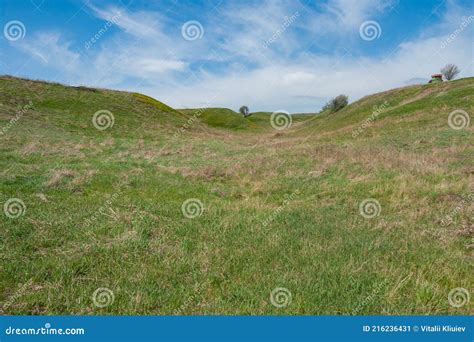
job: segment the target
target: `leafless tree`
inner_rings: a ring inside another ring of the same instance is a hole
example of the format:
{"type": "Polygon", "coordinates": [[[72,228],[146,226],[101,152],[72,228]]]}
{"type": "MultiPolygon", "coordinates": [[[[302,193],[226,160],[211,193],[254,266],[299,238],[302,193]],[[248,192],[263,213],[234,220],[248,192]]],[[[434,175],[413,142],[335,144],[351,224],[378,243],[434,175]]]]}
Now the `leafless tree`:
{"type": "Polygon", "coordinates": [[[450,80],[454,79],[460,72],[459,68],[454,64],[448,64],[440,70],[445,79],[449,81],[450,80]]]}

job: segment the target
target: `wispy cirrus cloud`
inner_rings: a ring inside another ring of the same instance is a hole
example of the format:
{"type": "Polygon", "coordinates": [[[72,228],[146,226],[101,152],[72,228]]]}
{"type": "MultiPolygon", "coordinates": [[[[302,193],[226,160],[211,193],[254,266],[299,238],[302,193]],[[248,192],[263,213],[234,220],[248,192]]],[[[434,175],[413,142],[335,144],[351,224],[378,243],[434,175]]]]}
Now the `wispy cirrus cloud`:
{"type": "Polygon", "coordinates": [[[71,50],[71,42],[61,40],[61,34],[58,32],[40,32],[35,34],[29,39],[19,42],[16,46],[21,50],[27,53],[40,62],[45,65],[53,65],[57,68],[65,71],[70,72],[77,68],[80,62],[81,57],[80,54],[71,50]]]}
{"type": "Polygon", "coordinates": [[[321,5],[323,12],[316,16],[313,20],[319,28],[325,31],[329,30],[343,34],[350,30],[358,29],[361,23],[375,16],[377,17],[381,14],[395,6],[399,0],[331,0],[321,5]]]}
{"type": "Polygon", "coordinates": [[[113,20],[115,24],[119,26],[124,32],[140,38],[168,38],[162,32],[160,25],[163,21],[163,18],[158,13],[154,12],[143,11],[131,12],[126,9],[115,6],[109,6],[105,8],[101,8],[94,5],[89,2],[86,6],[91,10],[93,15],[104,20],[109,21],[113,20]]]}

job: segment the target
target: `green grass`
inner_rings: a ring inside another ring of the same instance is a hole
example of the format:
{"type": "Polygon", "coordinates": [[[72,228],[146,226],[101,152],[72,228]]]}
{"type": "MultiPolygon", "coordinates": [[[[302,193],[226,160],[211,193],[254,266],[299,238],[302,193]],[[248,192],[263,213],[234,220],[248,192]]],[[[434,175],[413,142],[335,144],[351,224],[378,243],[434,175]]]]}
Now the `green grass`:
{"type": "Polygon", "coordinates": [[[240,114],[235,112],[230,109],[224,108],[198,108],[196,109],[181,109],[180,112],[184,113],[191,117],[196,116],[198,120],[207,125],[213,127],[218,128],[222,128],[234,130],[246,130],[250,128],[257,128],[257,126],[253,125],[240,114]]]}
{"type": "Polygon", "coordinates": [[[0,217],[0,299],[5,314],[434,314],[469,314],[470,303],[456,309],[448,304],[448,293],[455,288],[472,289],[472,201],[466,200],[472,191],[474,152],[473,129],[453,130],[448,125],[448,114],[458,108],[474,114],[474,79],[403,88],[366,97],[335,113],[294,116],[291,128],[276,132],[270,125],[270,113],[255,113],[246,119],[230,109],[176,110],[145,95],[99,89],[84,89],[2,76],[0,80],[0,130],[31,100],[32,105],[0,138],[0,204],[17,197],[25,203],[26,211],[19,218],[0,217]],[[381,204],[381,214],[368,220],[359,214],[359,203],[373,197],[381,204]],[[186,218],[180,210],[184,200],[198,198],[205,208],[198,218],[186,218]],[[271,304],[270,294],[277,286],[290,290],[293,301],[281,309],[271,304]],[[102,131],[95,128],[91,118],[99,109],[113,112],[114,125],[102,131]],[[103,308],[94,305],[93,294],[99,288],[109,288],[114,294],[114,302],[103,308]],[[373,113],[373,108],[387,101],[388,105],[355,139],[351,134],[373,113]],[[454,221],[446,227],[440,222],[448,214],[454,221]]]}
{"type": "MultiPolygon", "coordinates": [[[[190,117],[195,117],[201,122],[214,128],[223,128],[227,130],[234,130],[244,132],[253,132],[256,130],[267,129],[271,129],[270,119],[272,113],[268,112],[257,112],[251,113],[246,119],[239,113],[227,108],[197,108],[195,109],[179,109],[180,112],[189,116],[190,117]]],[[[302,114],[297,114],[292,116],[292,122],[301,122],[309,119],[314,115],[302,114]]]]}

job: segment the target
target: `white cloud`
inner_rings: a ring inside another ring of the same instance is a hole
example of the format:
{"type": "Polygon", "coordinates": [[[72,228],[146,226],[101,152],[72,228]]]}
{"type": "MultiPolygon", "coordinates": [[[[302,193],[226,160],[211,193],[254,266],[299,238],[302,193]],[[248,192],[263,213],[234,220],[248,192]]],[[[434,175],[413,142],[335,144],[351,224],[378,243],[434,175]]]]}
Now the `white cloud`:
{"type": "Polygon", "coordinates": [[[81,56],[70,49],[71,42],[61,41],[61,35],[57,32],[42,32],[20,42],[17,45],[19,49],[31,55],[31,56],[45,65],[69,72],[73,72],[78,66],[81,56]]]}
{"type": "Polygon", "coordinates": [[[174,89],[149,90],[150,94],[176,106],[196,107],[205,103],[211,96],[218,95],[214,105],[236,108],[245,103],[253,110],[272,110],[283,109],[296,112],[318,110],[327,99],[342,93],[349,95],[352,101],[369,94],[388,89],[405,85],[408,80],[415,78],[429,78],[432,73],[438,72],[441,66],[451,62],[460,66],[464,77],[474,75],[471,50],[465,47],[471,45],[469,35],[461,35],[445,50],[439,49],[443,36],[409,42],[400,45],[398,51],[385,60],[346,56],[337,61],[332,57],[313,57],[296,64],[290,63],[267,66],[251,71],[237,74],[208,76],[200,81],[207,86],[203,88],[199,83],[187,87],[181,86],[174,89]]]}
{"type": "MultiPolygon", "coordinates": [[[[391,6],[395,4],[396,0],[330,0],[324,7],[326,8],[326,12],[320,16],[326,18],[326,23],[331,22],[338,28],[343,28],[346,30],[352,30],[359,27],[362,22],[368,20],[374,15],[378,15],[391,6]],[[329,18],[336,19],[335,21],[329,18]]],[[[320,21],[320,18],[315,19],[320,21]]]]}
{"type": "MultiPolygon", "coordinates": [[[[184,86],[178,84],[173,88],[142,90],[175,106],[197,107],[204,104],[212,97],[218,94],[212,105],[230,107],[235,109],[245,103],[253,110],[266,110],[271,111],[282,108],[291,111],[314,111],[319,109],[326,99],[345,92],[352,101],[372,93],[405,85],[410,79],[417,78],[427,79],[447,63],[456,63],[462,70],[462,77],[473,76],[472,33],[474,22],[451,42],[447,48],[440,49],[442,43],[461,23],[467,11],[448,3],[448,11],[442,21],[437,25],[426,28],[417,38],[401,43],[393,53],[383,58],[372,58],[353,56],[349,51],[343,56],[305,54],[290,58],[276,49],[267,53],[267,58],[261,58],[259,49],[254,54],[258,66],[252,69],[244,68],[238,72],[230,72],[222,74],[206,74],[196,83],[184,86]]],[[[328,3],[328,10],[322,14],[323,19],[333,17],[336,21],[330,29],[338,27],[337,22],[344,22],[346,28],[358,29],[361,22],[384,10],[389,10],[394,1],[370,1],[333,0],[328,3]]],[[[244,11],[237,19],[243,21],[243,26],[247,25],[246,17],[251,27],[247,30],[241,30],[235,37],[231,36],[225,43],[232,42],[230,53],[252,58],[252,48],[258,44],[260,36],[272,31],[273,27],[266,21],[244,11]],[[251,32],[263,33],[258,35],[251,32]]],[[[287,32],[280,38],[283,43],[294,38],[292,32],[287,32]]],[[[283,12],[271,8],[265,13],[292,13],[287,7],[283,12]]],[[[296,25],[304,25],[299,21],[296,25]]]]}
{"type": "Polygon", "coordinates": [[[256,6],[232,4],[219,9],[219,13],[203,24],[205,32],[202,39],[190,42],[181,37],[180,22],[172,22],[157,12],[132,12],[116,8],[101,9],[90,7],[97,17],[107,20],[114,17],[121,32],[114,34],[113,39],[103,39],[90,49],[87,60],[80,60],[79,55],[71,50],[70,44],[61,40],[58,34],[43,34],[23,46],[24,50],[43,63],[69,72],[69,82],[143,92],[176,107],[222,106],[237,109],[244,103],[254,110],[273,110],[281,109],[297,112],[318,110],[328,98],[344,93],[354,100],[368,94],[403,85],[413,78],[426,79],[446,63],[456,63],[462,70],[461,76],[474,76],[472,61],[472,38],[473,22],[442,50],[441,45],[460,24],[466,11],[450,1],[444,18],[439,24],[424,28],[417,38],[401,43],[393,53],[381,58],[360,57],[356,49],[353,56],[350,44],[341,55],[336,52],[316,53],[307,50],[308,41],[300,39],[302,35],[310,40],[344,35],[351,30],[357,32],[361,22],[390,9],[394,1],[356,0],[329,0],[322,8],[312,9],[293,3],[267,1],[256,6]],[[281,29],[284,21],[298,10],[299,15],[268,47],[264,47],[263,43],[281,29]]]}
{"type": "Polygon", "coordinates": [[[151,73],[161,73],[172,70],[183,70],[186,65],[184,62],[178,61],[158,59],[149,58],[145,58],[135,62],[135,66],[142,72],[151,73]]]}
{"type": "Polygon", "coordinates": [[[140,38],[167,38],[162,33],[159,23],[164,21],[164,17],[160,17],[158,13],[142,11],[136,12],[132,12],[112,6],[105,9],[97,7],[87,2],[88,7],[92,10],[94,15],[106,21],[112,21],[123,30],[127,33],[140,38]]]}

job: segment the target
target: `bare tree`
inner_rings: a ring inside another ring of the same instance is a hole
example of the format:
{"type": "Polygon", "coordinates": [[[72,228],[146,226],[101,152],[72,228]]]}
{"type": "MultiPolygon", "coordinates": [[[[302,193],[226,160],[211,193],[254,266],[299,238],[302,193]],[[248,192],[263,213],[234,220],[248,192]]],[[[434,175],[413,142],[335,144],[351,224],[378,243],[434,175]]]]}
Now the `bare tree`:
{"type": "Polygon", "coordinates": [[[440,70],[445,79],[447,80],[451,80],[455,78],[460,72],[459,68],[454,64],[448,64],[440,70]]]}
{"type": "Polygon", "coordinates": [[[245,117],[249,116],[249,108],[246,106],[242,106],[241,108],[240,106],[239,112],[245,117]]]}

